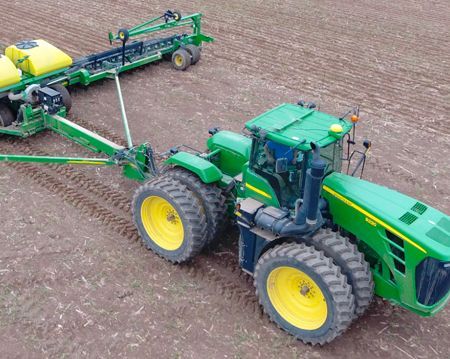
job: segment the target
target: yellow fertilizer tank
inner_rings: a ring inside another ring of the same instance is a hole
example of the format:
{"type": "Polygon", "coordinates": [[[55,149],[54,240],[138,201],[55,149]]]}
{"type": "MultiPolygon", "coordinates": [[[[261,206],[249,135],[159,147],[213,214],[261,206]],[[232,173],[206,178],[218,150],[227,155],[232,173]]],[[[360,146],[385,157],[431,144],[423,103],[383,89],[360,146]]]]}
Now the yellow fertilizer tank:
{"type": "Polygon", "coordinates": [[[1,88],[13,85],[19,82],[20,82],[21,78],[19,72],[9,58],[0,54],[0,88],[1,88]]]}
{"type": "Polygon", "coordinates": [[[43,40],[36,40],[34,41],[23,41],[8,47],[5,51],[6,56],[21,70],[34,76],[39,76],[68,67],[72,65],[72,58],[54,46],[43,40]]]}

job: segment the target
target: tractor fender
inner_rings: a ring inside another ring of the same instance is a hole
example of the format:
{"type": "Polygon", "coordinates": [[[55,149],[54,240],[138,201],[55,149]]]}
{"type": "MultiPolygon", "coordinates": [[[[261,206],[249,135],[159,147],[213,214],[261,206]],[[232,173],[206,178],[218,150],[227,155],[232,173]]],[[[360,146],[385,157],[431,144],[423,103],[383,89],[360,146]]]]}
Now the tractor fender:
{"type": "Polygon", "coordinates": [[[178,152],[165,161],[165,164],[170,165],[179,166],[184,168],[194,173],[205,183],[211,183],[216,182],[222,179],[223,175],[219,168],[212,163],[196,155],[186,152],[178,152]]]}

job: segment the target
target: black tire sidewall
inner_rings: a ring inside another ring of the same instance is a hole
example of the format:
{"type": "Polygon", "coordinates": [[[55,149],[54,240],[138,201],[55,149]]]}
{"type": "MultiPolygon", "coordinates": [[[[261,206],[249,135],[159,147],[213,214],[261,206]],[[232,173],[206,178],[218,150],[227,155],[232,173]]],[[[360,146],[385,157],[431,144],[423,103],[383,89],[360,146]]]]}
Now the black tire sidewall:
{"type": "Polygon", "coordinates": [[[0,126],[3,127],[7,127],[11,125],[14,120],[15,120],[13,111],[11,109],[8,105],[8,104],[4,102],[0,102],[0,126]]]}
{"type": "Polygon", "coordinates": [[[176,260],[181,257],[187,251],[191,241],[186,237],[190,235],[190,231],[188,230],[189,224],[184,212],[177,202],[172,199],[167,193],[157,188],[152,189],[148,189],[140,193],[137,197],[135,203],[135,210],[136,216],[135,221],[141,235],[146,245],[152,250],[166,258],[176,260]],[[183,224],[184,236],[182,244],[178,249],[172,251],[166,250],[153,241],[148,234],[142,221],[141,212],[141,208],[144,201],[151,196],[156,196],[167,200],[176,210],[183,224]]]}
{"type": "Polygon", "coordinates": [[[71,110],[72,106],[72,99],[70,94],[67,88],[63,85],[59,83],[58,84],[54,84],[49,86],[51,88],[59,92],[63,100],[63,103],[66,108],[67,113],[68,112],[71,110]]]}
{"type": "Polygon", "coordinates": [[[191,57],[188,51],[182,48],[181,48],[177,50],[172,54],[172,63],[173,67],[177,70],[184,71],[190,66],[191,62],[191,57]],[[181,55],[182,56],[184,61],[182,66],[178,66],[175,62],[175,58],[177,55],[181,55]]]}
{"type": "Polygon", "coordinates": [[[191,56],[191,64],[194,65],[199,62],[201,55],[200,48],[197,46],[193,44],[189,44],[185,46],[186,50],[191,56]]]}
{"type": "Polygon", "coordinates": [[[303,263],[293,258],[285,257],[281,258],[269,258],[260,268],[257,279],[257,288],[262,303],[266,311],[274,320],[281,327],[293,335],[304,339],[311,338],[325,337],[333,326],[335,314],[335,311],[333,298],[323,279],[315,272],[303,263]],[[282,266],[289,266],[298,269],[311,277],[321,290],[327,302],[327,318],[325,322],[320,328],[313,330],[303,330],[289,323],[280,315],[271,302],[267,290],[267,278],[274,269],[281,267],[282,266]]]}

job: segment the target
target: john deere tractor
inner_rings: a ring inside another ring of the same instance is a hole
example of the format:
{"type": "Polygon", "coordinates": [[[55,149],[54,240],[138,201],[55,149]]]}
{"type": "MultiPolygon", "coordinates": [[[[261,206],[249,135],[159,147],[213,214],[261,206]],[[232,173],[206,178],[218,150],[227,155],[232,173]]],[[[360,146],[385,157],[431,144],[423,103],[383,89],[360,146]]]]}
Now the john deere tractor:
{"type": "Polygon", "coordinates": [[[419,201],[384,187],[360,179],[371,142],[364,141],[365,151],[349,151],[355,142],[355,125],[359,119],[357,109],[339,118],[316,110],[312,103],[283,104],[247,122],[243,134],[211,128],[206,152],[175,147],[160,155],[167,157],[163,168],[159,168],[150,143],[135,145],[131,137],[119,80],[120,67],[108,72],[108,76],[115,80],[127,142],[126,147],[112,142],[66,119],[67,112],[62,93],[56,89],[36,84],[17,94],[24,102],[20,105],[22,119],[8,126],[0,126],[0,134],[21,137],[28,137],[45,130],[51,130],[95,153],[103,153],[107,158],[82,158],[0,154],[0,161],[100,166],[121,166],[125,177],[144,182],[136,191],[133,201],[133,216],[140,234],[146,245],[167,260],[177,263],[188,261],[214,240],[219,240],[228,215],[235,219],[240,232],[239,250],[242,269],[253,276],[259,301],[272,320],[288,332],[307,343],[328,343],[346,330],[354,319],[363,314],[370,304],[374,294],[392,301],[422,316],[433,315],[444,307],[449,297],[450,275],[450,220],[448,216],[419,201]],[[346,174],[342,173],[342,162],[346,163],[346,174]]]}
{"type": "Polygon", "coordinates": [[[450,220],[448,216],[417,200],[387,188],[358,178],[362,173],[370,142],[364,141],[365,151],[349,151],[354,142],[355,125],[359,118],[357,109],[348,113],[351,119],[338,118],[316,110],[314,104],[301,102],[297,104],[283,104],[247,122],[243,134],[211,129],[206,152],[182,151],[177,147],[167,152],[166,169],[140,187],[134,196],[133,207],[135,222],[146,245],[167,260],[178,263],[191,259],[207,244],[220,238],[227,213],[235,217],[240,233],[239,250],[241,269],[253,276],[257,295],[264,310],[278,326],[307,343],[322,344],[329,342],[346,330],[353,320],[364,313],[376,294],[422,316],[430,316],[442,309],[449,298],[450,272],[450,220]],[[347,174],[341,173],[343,160],[347,165],[347,174]]]}

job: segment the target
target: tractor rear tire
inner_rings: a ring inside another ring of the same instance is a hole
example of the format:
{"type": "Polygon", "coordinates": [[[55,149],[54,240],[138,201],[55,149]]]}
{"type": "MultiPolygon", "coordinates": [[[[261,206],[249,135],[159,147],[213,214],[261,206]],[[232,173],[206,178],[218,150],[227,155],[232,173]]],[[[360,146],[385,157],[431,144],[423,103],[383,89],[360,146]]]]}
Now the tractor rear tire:
{"type": "Polygon", "coordinates": [[[264,310],[279,327],[307,344],[324,344],[330,342],[345,331],[352,322],[354,310],[354,296],[346,277],[332,259],[325,256],[323,252],[303,243],[284,243],[269,250],[259,259],[254,272],[254,283],[259,301],[264,310]]]}
{"type": "Polygon", "coordinates": [[[72,98],[67,88],[61,84],[54,84],[50,86],[49,87],[60,93],[62,98],[63,103],[66,108],[67,113],[69,113],[72,107],[72,98]]]}
{"type": "Polygon", "coordinates": [[[191,56],[188,52],[188,51],[182,48],[181,48],[177,50],[172,54],[172,63],[173,67],[177,70],[184,71],[191,65],[191,56]]]}
{"type": "Polygon", "coordinates": [[[178,180],[182,183],[195,194],[202,204],[206,214],[207,224],[206,238],[205,241],[206,245],[210,245],[219,235],[225,228],[227,212],[226,199],[221,190],[221,189],[214,184],[206,184],[202,182],[200,178],[193,173],[181,167],[168,168],[164,173],[164,176],[178,180]]]}
{"type": "Polygon", "coordinates": [[[183,184],[177,180],[165,177],[157,177],[142,185],[135,193],[132,204],[133,218],[139,233],[147,248],[151,249],[166,260],[176,263],[186,262],[196,256],[201,251],[205,244],[206,216],[201,204],[194,194],[183,184]]]}
{"type": "Polygon", "coordinates": [[[199,61],[201,57],[201,51],[199,47],[195,45],[191,44],[189,44],[185,46],[186,50],[188,51],[191,56],[191,65],[194,65],[199,62],[199,61]]]}
{"type": "Polygon", "coordinates": [[[15,119],[13,112],[7,103],[1,102],[0,103],[0,127],[7,127],[11,125],[14,121],[15,119]]]}
{"type": "Polygon", "coordinates": [[[360,316],[365,312],[373,300],[374,290],[374,284],[371,271],[368,262],[364,259],[364,255],[359,251],[356,245],[351,243],[348,238],[341,236],[339,233],[331,231],[331,229],[321,229],[312,237],[306,239],[306,243],[313,246],[318,250],[323,251],[326,256],[332,258],[336,265],[340,267],[343,274],[347,276],[348,282],[352,287],[355,300],[355,315],[360,316]]]}

